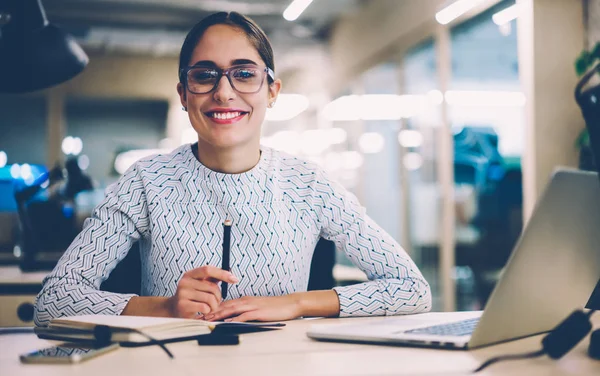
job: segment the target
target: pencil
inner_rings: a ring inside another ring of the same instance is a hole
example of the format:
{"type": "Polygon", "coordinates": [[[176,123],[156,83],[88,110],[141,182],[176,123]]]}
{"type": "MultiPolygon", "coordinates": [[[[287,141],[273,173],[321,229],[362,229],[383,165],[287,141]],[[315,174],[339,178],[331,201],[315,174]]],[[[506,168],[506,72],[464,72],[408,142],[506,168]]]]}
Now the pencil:
{"type": "MultiPolygon", "coordinates": [[[[223,242],[222,268],[223,270],[230,271],[230,243],[232,220],[226,219],[223,224],[224,231],[223,242]]],[[[221,288],[222,296],[223,300],[226,299],[228,286],[227,282],[222,281],[221,288]]]]}

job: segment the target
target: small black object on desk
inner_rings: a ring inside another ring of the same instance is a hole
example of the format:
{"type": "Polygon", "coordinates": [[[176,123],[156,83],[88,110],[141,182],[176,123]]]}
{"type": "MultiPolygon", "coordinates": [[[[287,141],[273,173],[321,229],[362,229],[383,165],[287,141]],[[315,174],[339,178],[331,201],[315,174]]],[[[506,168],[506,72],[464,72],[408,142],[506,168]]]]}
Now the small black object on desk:
{"type": "Polygon", "coordinates": [[[213,346],[234,345],[238,345],[240,342],[240,337],[237,335],[231,335],[217,334],[211,333],[211,334],[199,336],[197,340],[198,345],[205,346],[213,346]]]}

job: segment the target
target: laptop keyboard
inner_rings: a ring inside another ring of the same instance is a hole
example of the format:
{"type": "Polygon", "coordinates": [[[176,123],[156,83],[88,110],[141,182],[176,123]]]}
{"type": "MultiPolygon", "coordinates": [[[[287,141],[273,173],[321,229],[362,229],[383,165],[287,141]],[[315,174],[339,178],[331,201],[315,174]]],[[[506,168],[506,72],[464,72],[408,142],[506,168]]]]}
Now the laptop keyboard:
{"type": "Polygon", "coordinates": [[[404,333],[419,334],[425,334],[447,336],[461,336],[468,335],[472,334],[480,318],[474,318],[461,321],[444,324],[437,325],[421,328],[414,329],[405,331],[404,333]]]}

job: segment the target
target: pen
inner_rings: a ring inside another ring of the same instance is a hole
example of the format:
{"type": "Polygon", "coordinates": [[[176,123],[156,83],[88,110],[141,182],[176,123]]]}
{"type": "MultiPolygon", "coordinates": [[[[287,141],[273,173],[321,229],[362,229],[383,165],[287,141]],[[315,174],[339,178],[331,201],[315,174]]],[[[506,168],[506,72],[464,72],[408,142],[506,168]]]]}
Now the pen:
{"type": "MultiPolygon", "coordinates": [[[[232,220],[226,219],[223,224],[224,232],[223,241],[222,270],[230,271],[230,243],[232,220]]],[[[227,296],[227,290],[228,286],[227,282],[222,281],[221,288],[222,295],[223,301],[227,296]]]]}

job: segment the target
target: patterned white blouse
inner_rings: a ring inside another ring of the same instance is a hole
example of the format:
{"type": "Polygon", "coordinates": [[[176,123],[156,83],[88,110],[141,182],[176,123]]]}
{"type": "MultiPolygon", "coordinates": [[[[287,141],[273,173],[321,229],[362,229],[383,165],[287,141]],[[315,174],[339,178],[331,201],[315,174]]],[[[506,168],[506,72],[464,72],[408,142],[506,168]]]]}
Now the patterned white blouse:
{"type": "Polygon", "coordinates": [[[317,165],[263,146],[259,163],[252,169],[242,174],[223,174],[208,169],[199,162],[194,151],[197,145],[180,146],[170,154],[149,157],[138,161],[115,183],[107,188],[105,199],[86,221],[83,228],[46,279],[36,302],[35,324],[46,325],[52,318],[82,314],[120,314],[133,295],[112,293],[99,290],[101,284],[128,252],[134,242],[139,241],[142,266],[142,296],[172,296],[182,275],[187,271],[208,264],[220,267],[223,235],[222,224],[225,218],[233,220],[231,235],[231,272],[240,279],[240,283],[230,285],[228,299],[250,296],[278,296],[306,290],[312,256],[319,237],[333,241],[355,265],[366,273],[370,281],[361,284],[334,288],[340,299],[340,316],[391,315],[424,312],[431,308],[431,295],[429,286],[414,263],[397,242],[369,218],[354,196],[329,178],[317,165]]]}

